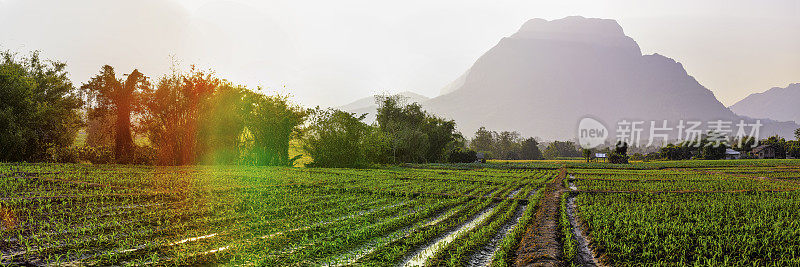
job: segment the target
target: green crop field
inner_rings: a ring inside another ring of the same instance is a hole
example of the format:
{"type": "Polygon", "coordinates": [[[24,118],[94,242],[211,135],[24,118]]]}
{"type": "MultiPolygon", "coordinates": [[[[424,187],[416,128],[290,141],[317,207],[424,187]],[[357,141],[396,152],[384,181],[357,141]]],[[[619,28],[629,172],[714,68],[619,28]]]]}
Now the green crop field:
{"type": "Polygon", "coordinates": [[[601,163],[557,162],[502,162],[483,164],[428,164],[365,169],[338,169],[220,166],[165,167],[67,164],[0,164],[0,251],[3,265],[188,265],[325,266],[358,265],[375,266],[513,266],[553,260],[566,265],[602,264],[607,265],[800,265],[800,164],[797,160],[647,162],[613,166],[601,163]]]}

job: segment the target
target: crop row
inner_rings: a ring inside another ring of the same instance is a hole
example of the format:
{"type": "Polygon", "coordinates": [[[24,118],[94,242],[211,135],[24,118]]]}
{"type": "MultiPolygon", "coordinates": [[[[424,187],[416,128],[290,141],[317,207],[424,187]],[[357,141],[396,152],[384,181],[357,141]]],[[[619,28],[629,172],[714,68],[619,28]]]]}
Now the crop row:
{"type": "Polygon", "coordinates": [[[383,266],[396,264],[405,258],[413,256],[411,253],[430,241],[464,223],[494,203],[494,198],[507,195],[514,188],[510,186],[492,193],[487,199],[475,199],[468,202],[453,212],[445,219],[435,224],[425,226],[420,228],[406,237],[391,243],[374,251],[359,261],[361,264],[370,265],[379,265],[383,266]]]}
{"type": "Polygon", "coordinates": [[[695,173],[687,172],[683,175],[639,175],[622,173],[610,175],[578,174],[574,183],[580,190],[601,191],[721,191],[738,191],[743,190],[752,191],[767,190],[780,191],[800,189],[800,185],[792,182],[773,180],[767,180],[721,174],[695,173]]]}
{"type": "Polygon", "coordinates": [[[720,265],[724,266],[739,265],[768,265],[783,266],[800,264],[800,214],[796,212],[800,207],[800,195],[796,192],[781,193],[723,193],[701,194],[579,194],[576,199],[599,254],[605,255],[609,263],[617,265],[720,265]]]}
{"type": "MultiPolygon", "coordinates": [[[[484,220],[470,231],[461,235],[448,245],[441,249],[435,254],[434,258],[427,263],[428,265],[447,266],[462,266],[468,264],[467,260],[473,253],[477,253],[479,249],[489,243],[491,238],[496,235],[502,225],[506,224],[512,217],[520,206],[520,201],[512,199],[506,199],[494,208],[488,218],[484,220]]],[[[521,190],[520,194],[526,198],[535,187],[529,186],[521,190]]]]}

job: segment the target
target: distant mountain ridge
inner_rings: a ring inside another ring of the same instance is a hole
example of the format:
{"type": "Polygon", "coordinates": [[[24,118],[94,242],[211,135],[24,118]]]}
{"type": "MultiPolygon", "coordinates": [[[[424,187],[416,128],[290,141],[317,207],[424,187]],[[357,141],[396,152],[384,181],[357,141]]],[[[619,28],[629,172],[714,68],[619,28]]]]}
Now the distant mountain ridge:
{"type": "MultiPolygon", "coordinates": [[[[455,120],[464,134],[469,136],[482,126],[492,129],[520,131],[523,135],[540,137],[550,140],[572,139],[576,136],[577,124],[582,117],[589,116],[598,119],[612,130],[620,120],[661,121],[696,120],[705,122],[715,120],[736,121],[742,119],[718,101],[712,92],[700,84],[676,61],[658,54],[642,55],[638,44],[625,34],[621,26],[614,20],[576,17],[554,20],[533,19],[525,23],[517,33],[505,38],[478,59],[464,75],[442,90],[443,94],[424,103],[425,108],[436,114],[455,120]]],[[[763,119],[762,133],[789,136],[797,124],[776,123],[763,119]]]]}
{"type": "Polygon", "coordinates": [[[737,114],[750,117],[767,118],[779,121],[792,121],[796,123],[800,123],[800,83],[793,83],[785,87],[774,87],[764,92],[752,94],[731,106],[730,109],[737,114]]]}

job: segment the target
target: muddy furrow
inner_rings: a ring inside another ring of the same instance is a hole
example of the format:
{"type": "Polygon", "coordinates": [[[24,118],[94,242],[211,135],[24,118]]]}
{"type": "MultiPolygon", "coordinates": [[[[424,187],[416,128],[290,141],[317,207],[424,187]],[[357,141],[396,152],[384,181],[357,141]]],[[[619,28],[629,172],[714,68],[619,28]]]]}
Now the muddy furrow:
{"type": "Polygon", "coordinates": [[[588,237],[581,224],[578,220],[576,212],[577,212],[575,204],[575,194],[570,194],[567,198],[567,216],[572,227],[572,233],[576,241],[577,253],[575,260],[577,265],[584,266],[602,266],[601,262],[597,260],[592,249],[590,247],[588,237]]]}
{"type": "Polygon", "coordinates": [[[319,264],[322,266],[332,267],[337,266],[346,266],[354,264],[360,259],[385,245],[390,244],[400,239],[408,236],[415,231],[422,227],[426,226],[435,225],[455,213],[456,208],[458,205],[445,208],[439,212],[434,214],[423,220],[418,222],[414,222],[407,226],[380,237],[374,239],[362,245],[355,249],[349,251],[328,262],[319,264]]]}
{"type": "Polygon", "coordinates": [[[486,208],[474,217],[474,218],[450,231],[421,247],[409,256],[405,258],[399,266],[407,267],[410,266],[424,266],[427,261],[434,256],[439,249],[442,249],[462,235],[467,233],[479,225],[491,215],[497,204],[495,203],[486,208]]]}
{"type": "Polygon", "coordinates": [[[468,266],[489,266],[493,257],[499,248],[500,243],[511,230],[517,225],[528,205],[527,203],[518,206],[512,218],[499,228],[498,231],[487,244],[478,251],[474,252],[468,261],[468,266]]]}
{"type": "Polygon", "coordinates": [[[507,198],[513,198],[521,191],[524,186],[520,186],[520,187],[516,189],[510,193],[508,194],[507,198]]]}

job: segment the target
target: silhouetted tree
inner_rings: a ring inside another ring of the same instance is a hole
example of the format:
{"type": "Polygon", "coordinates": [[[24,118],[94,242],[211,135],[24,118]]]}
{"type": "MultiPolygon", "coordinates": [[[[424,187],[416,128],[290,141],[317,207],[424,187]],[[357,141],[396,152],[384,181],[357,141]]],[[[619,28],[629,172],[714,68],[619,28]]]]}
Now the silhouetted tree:
{"type": "Polygon", "coordinates": [[[628,151],[628,147],[629,147],[627,142],[618,141],[615,146],[613,152],[608,155],[608,159],[609,163],[618,164],[627,164],[629,161],[629,156],[627,155],[628,151]]]}
{"type": "Polygon", "coordinates": [[[188,162],[183,162],[183,158],[181,155],[187,143],[185,139],[185,124],[186,117],[185,98],[181,89],[182,84],[182,80],[178,71],[173,71],[172,75],[164,76],[159,79],[157,86],[149,88],[143,95],[144,117],[142,122],[140,131],[144,132],[152,145],[156,148],[157,154],[157,164],[164,165],[177,165],[188,164],[188,162]]]}
{"type": "Polygon", "coordinates": [[[456,148],[450,151],[448,158],[448,162],[453,163],[474,163],[477,159],[477,153],[473,150],[468,149],[464,148],[456,148]]]}
{"type": "Polygon", "coordinates": [[[692,155],[690,147],[681,145],[669,144],[666,146],[661,148],[660,151],[661,157],[670,160],[686,160],[691,159],[692,155]]]}
{"type": "Polygon", "coordinates": [[[542,154],[539,149],[539,145],[538,141],[534,138],[527,138],[521,142],[520,147],[521,153],[521,159],[526,160],[538,160],[542,159],[542,154]]]}
{"type": "Polygon", "coordinates": [[[591,158],[591,157],[593,153],[591,149],[583,149],[582,152],[583,156],[586,160],[586,162],[590,162],[591,158]]]}
{"type": "Polygon", "coordinates": [[[726,155],[727,148],[728,148],[726,144],[722,144],[718,146],[703,146],[701,151],[703,159],[710,160],[715,160],[724,159],[726,155]]]}
{"type": "Polygon", "coordinates": [[[480,127],[476,132],[474,137],[471,141],[469,147],[473,150],[490,154],[494,157],[499,159],[518,160],[522,159],[527,160],[536,160],[542,158],[542,154],[539,148],[539,143],[533,138],[522,139],[520,134],[515,131],[503,131],[499,133],[492,131],[486,130],[485,127],[480,127]]]}
{"type": "Polygon", "coordinates": [[[615,144],[615,148],[614,152],[618,154],[623,156],[627,156],[628,147],[629,147],[627,142],[618,141],[616,145],[615,144]]]}
{"type": "Polygon", "coordinates": [[[182,158],[181,161],[185,164],[195,164],[204,154],[202,143],[198,138],[202,118],[204,113],[210,111],[210,106],[214,103],[210,100],[222,82],[211,73],[196,70],[193,66],[190,72],[182,77],[183,83],[181,87],[182,94],[185,98],[184,121],[186,144],[183,148],[182,158]]]}
{"type": "Polygon", "coordinates": [[[198,158],[203,158],[202,142],[197,140],[203,115],[216,111],[227,109],[229,107],[222,107],[218,109],[212,109],[213,105],[211,99],[219,86],[221,81],[210,73],[200,71],[192,67],[191,71],[185,74],[174,71],[170,74],[162,77],[155,88],[151,87],[145,88],[142,98],[143,109],[144,113],[140,131],[146,133],[152,145],[156,148],[158,155],[158,164],[165,165],[182,165],[198,163],[198,158]]]}
{"type": "Polygon", "coordinates": [[[138,99],[140,94],[148,85],[147,78],[137,70],[130,73],[124,80],[117,78],[113,67],[104,64],[99,74],[91,79],[88,83],[84,84],[81,88],[86,94],[88,98],[87,102],[90,106],[90,115],[97,116],[104,116],[110,113],[114,115],[115,122],[113,127],[114,139],[114,155],[117,163],[130,163],[134,152],[133,140],[131,130],[131,114],[135,105],[139,103],[138,99]]]}

